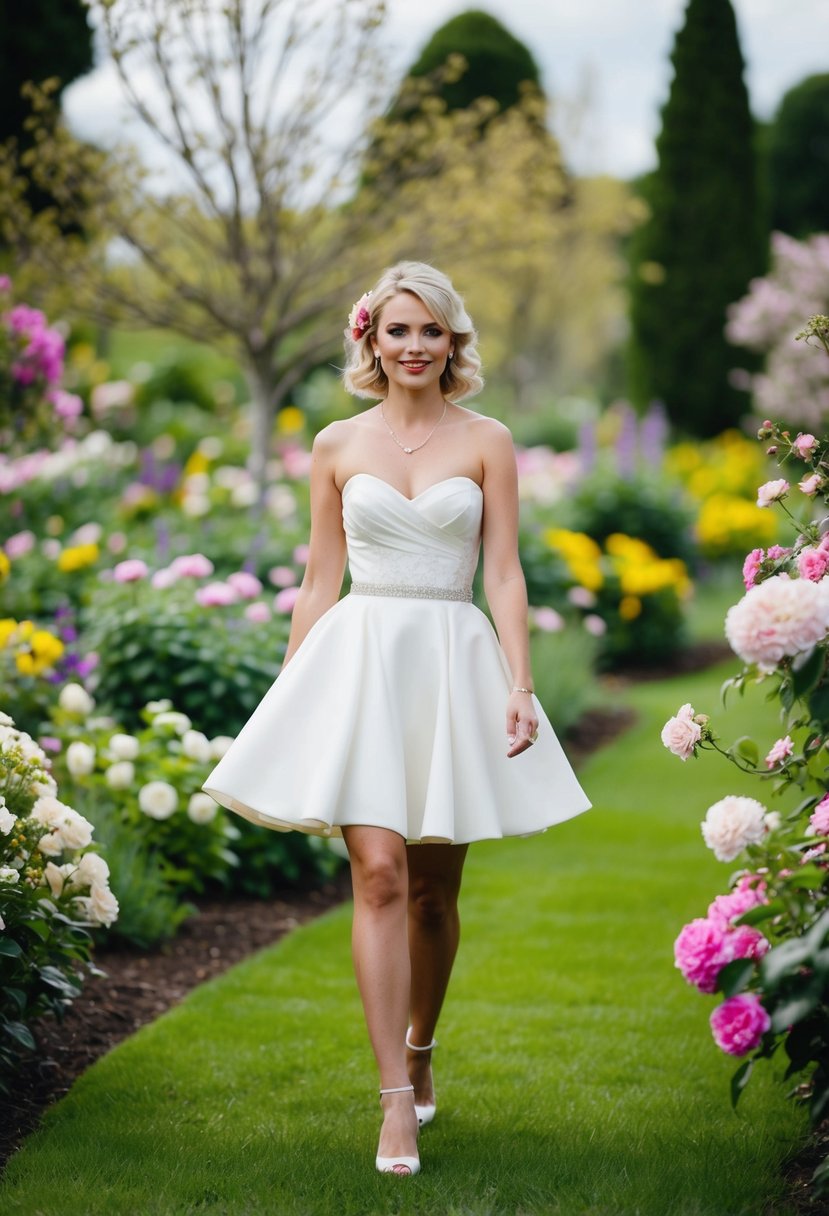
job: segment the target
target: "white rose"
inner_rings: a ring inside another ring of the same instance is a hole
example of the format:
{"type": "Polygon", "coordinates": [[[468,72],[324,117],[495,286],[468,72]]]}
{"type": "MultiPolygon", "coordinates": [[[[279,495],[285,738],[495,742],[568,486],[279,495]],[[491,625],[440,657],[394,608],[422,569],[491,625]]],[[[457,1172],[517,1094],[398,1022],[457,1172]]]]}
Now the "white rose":
{"type": "Polygon", "coordinates": [[[37,799],[33,806],[30,815],[38,822],[50,828],[56,827],[64,813],[73,809],[51,795],[43,795],[37,799]]]}
{"type": "Polygon", "coordinates": [[[694,754],[695,745],[700,741],[702,731],[700,725],[694,721],[694,708],[688,703],[680,708],[676,716],[670,719],[665,725],[661,733],[661,739],[665,747],[684,761],[694,754]]]}
{"type": "Polygon", "coordinates": [[[96,853],[89,852],[83,854],[78,864],[78,877],[82,883],[94,886],[103,886],[107,884],[110,872],[109,866],[105,859],[96,853]]]}
{"type": "Polygon", "coordinates": [[[62,871],[62,867],[58,867],[54,862],[50,861],[46,865],[44,871],[44,876],[50,888],[53,897],[58,898],[62,893],[65,881],[65,876],[62,871]]]}
{"type": "Polygon", "coordinates": [[[175,788],[167,782],[156,780],[145,784],[139,791],[138,800],[140,809],[151,818],[162,820],[169,818],[176,810],[178,806],[178,794],[175,788]]]}
{"type": "Polygon", "coordinates": [[[133,736],[123,733],[116,733],[110,737],[108,745],[110,754],[118,760],[133,760],[138,756],[140,749],[139,740],[133,736]]]}
{"type": "Polygon", "coordinates": [[[742,796],[727,796],[710,807],[701,826],[706,845],[712,849],[717,859],[726,862],[732,861],[748,844],[761,842],[766,832],[766,808],[755,799],[742,796]]]}
{"type": "Polygon", "coordinates": [[[145,707],[150,714],[155,715],[172,709],[172,702],[168,697],[160,700],[148,702],[145,707]]]}
{"type": "Polygon", "coordinates": [[[66,763],[70,773],[74,777],[84,776],[92,772],[95,766],[95,748],[82,741],[75,741],[68,746],[66,753],[66,763]]]}
{"type": "Polygon", "coordinates": [[[189,758],[202,762],[207,762],[210,758],[210,742],[201,731],[190,729],[185,732],[182,738],[182,753],[189,758]]]}
{"type": "Polygon", "coordinates": [[[55,796],[57,789],[57,784],[54,778],[49,774],[43,773],[42,780],[32,783],[30,787],[31,791],[39,796],[55,796]]]}
{"type": "Polygon", "coordinates": [[[190,718],[186,714],[175,711],[165,711],[157,714],[154,718],[152,725],[154,726],[172,725],[178,735],[183,735],[192,725],[190,718]]]}
{"type": "Polygon", "coordinates": [[[115,724],[114,718],[110,715],[102,715],[89,718],[86,723],[88,730],[99,730],[103,731],[112,729],[115,724]]]}
{"type": "Polygon", "coordinates": [[[766,826],[769,831],[775,831],[781,826],[781,817],[780,812],[776,811],[766,813],[765,822],[766,826]]]}
{"type": "Polygon", "coordinates": [[[93,884],[89,898],[89,906],[92,918],[99,923],[108,927],[117,918],[119,911],[119,904],[117,898],[108,886],[93,884]]]}
{"type": "Polygon", "coordinates": [[[0,808],[0,833],[7,835],[13,830],[16,820],[15,815],[10,812],[4,803],[0,808]]]}
{"type": "Polygon", "coordinates": [[[41,854],[48,857],[58,856],[63,851],[63,843],[57,828],[41,837],[38,843],[37,847],[41,854]]]}
{"type": "Polygon", "coordinates": [[[94,825],[74,810],[67,809],[58,825],[58,832],[64,848],[74,850],[87,847],[91,842],[94,825]]]}
{"type": "Polygon", "coordinates": [[[188,804],[187,813],[190,819],[196,824],[207,824],[213,820],[218,810],[218,805],[209,794],[197,792],[191,796],[188,804]]]}
{"type": "Polygon", "coordinates": [[[134,781],[135,771],[133,763],[129,760],[121,760],[109,766],[104,773],[105,780],[111,789],[122,789],[130,787],[134,781]]]}
{"type": "Polygon", "coordinates": [[[69,712],[87,715],[93,710],[95,703],[93,699],[79,683],[69,683],[62,689],[58,699],[59,706],[69,712]]]}
{"type": "Polygon", "coordinates": [[[210,740],[210,758],[216,760],[221,759],[234,741],[233,737],[225,735],[219,735],[210,740]]]}
{"type": "Polygon", "coordinates": [[[0,866],[0,882],[5,882],[13,884],[18,882],[19,876],[18,870],[10,866],[0,866]]]}
{"type": "Polygon", "coordinates": [[[14,725],[14,719],[4,712],[0,711],[0,724],[5,725],[14,725]]]}

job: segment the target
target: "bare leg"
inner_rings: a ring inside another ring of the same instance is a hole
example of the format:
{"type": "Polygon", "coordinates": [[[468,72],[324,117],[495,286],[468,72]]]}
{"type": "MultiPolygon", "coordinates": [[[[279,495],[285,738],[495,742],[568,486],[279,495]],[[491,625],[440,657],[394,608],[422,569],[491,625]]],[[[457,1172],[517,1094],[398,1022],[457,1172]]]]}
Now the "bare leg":
{"type": "MultiPolygon", "coordinates": [[[[410,1084],[406,1068],[405,1035],[408,1014],[411,974],[407,936],[407,895],[408,883],[405,840],[399,834],[387,829],[355,825],[342,829],[351,864],[354,893],[352,951],[356,976],[370,1039],[379,1068],[381,1088],[397,1088],[410,1084]]],[[[388,1157],[417,1156],[417,1123],[411,1091],[383,1096],[384,1121],[377,1155],[388,1157]]]]}
{"type": "MultiPolygon", "coordinates": [[[[458,899],[468,845],[410,845],[407,850],[409,885],[408,910],[408,932],[411,963],[411,1042],[418,1046],[426,1046],[432,1041],[458,947],[460,930],[458,899]]],[[[415,1087],[415,1098],[418,1103],[427,1104],[434,1101],[430,1052],[407,1052],[408,1076],[415,1087]]]]}

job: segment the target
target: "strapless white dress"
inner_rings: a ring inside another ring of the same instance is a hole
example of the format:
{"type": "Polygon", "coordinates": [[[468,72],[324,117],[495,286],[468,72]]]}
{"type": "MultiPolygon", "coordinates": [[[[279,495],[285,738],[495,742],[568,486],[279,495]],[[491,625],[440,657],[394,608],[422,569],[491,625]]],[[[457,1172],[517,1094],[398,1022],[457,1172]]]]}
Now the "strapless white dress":
{"type": "Polygon", "coordinates": [[[264,827],[340,837],[343,825],[374,825],[398,832],[409,842],[465,843],[485,839],[534,834],[589,809],[590,805],[537,699],[538,741],[520,755],[507,759],[505,709],[512,682],[508,663],[488,618],[469,600],[480,547],[483,494],[476,482],[461,476],[442,479],[411,500],[380,478],[363,472],[348,479],[342,494],[351,590],[317,621],[201,787],[223,806],[264,827]]]}

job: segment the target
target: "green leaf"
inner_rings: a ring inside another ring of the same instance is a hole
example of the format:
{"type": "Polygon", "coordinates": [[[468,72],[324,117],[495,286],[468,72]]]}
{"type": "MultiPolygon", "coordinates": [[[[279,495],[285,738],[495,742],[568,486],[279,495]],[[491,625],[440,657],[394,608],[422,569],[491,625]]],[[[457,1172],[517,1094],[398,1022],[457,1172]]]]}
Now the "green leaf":
{"type": "Polygon", "coordinates": [[[18,957],[23,953],[19,943],[13,939],[9,938],[2,938],[0,941],[0,955],[12,957],[18,957]]]}
{"type": "Polygon", "coordinates": [[[793,938],[785,941],[768,952],[760,963],[760,981],[764,991],[770,991],[776,988],[780,981],[796,971],[804,961],[810,957],[811,951],[809,944],[802,938],[793,938]]]}
{"type": "Polygon", "coordinates": [[[818,890],[823,884],[827,876],[826,872],[820,867],[813,864],[805,864],[797,871],[786,879],[788,886],[803,890],[818,890]]]}
{"type": "Polygon", "coordinates": [[[18,1011],[22,1013],[26,1006],[27,1000],[26,993],[21,989],[14,987],[6,987],[4,990],[4,995],[10,998],[16,1004],[18,1011]]]}
{"type": "Polygon", "coordinates": [[[36,1048],[36,1042],[31,1032],[27,1026],[21,1022],[10,1021],[0,1024],[5,1032],[11,1037],[28,1049],[33,1050],[36,1048]]]}
{"type": "Polygon", "coordinates": [[[759,749],[755,741],[748,736],[743,736],[735,741],[729,749],[729,754],[734,755],[744,760],[756,768],[759,761],[759,749]]]}
{"type": "Polygon", "coordinates": [[[733,996],[744,990],[755,972],[755,963],[748,959],[736,959],[722,967],[717,976],[716,987],[727,997],[733,996]]]}
{"type": "Polygon", "coordinates": [[[825,726],[829,721],[829,685],[825,684],[818,687],[811,695],[808,702],[810,712],[813,718],[820,722],[825,726]]]}
{"type": "Polygon", "coordinates": [[[732,1108],[736,1108],[740,1096],[747,1083],[750,1078],[753,1067],[754,1061],[750,1059],[742,1064],[740,1066],[732,1076],[730,1086],[732,1108]]]}
{"type": "Polygon", "coordinates": [[[792,673],[793,692],[796,697],[805,697],[815,689],[823,673],[825,661],[824,652],[817,646],[805,663],[792,673]]]}
{"type": "Polygon", "coordinates": [[[771,1016],[771,1029],[777,1033],[785,1031],[807,1018],[814,1010],[820,1002],[820,988],[812,988],[783,1002],[774,1009],[771,1016]]]}
{"type": "Polygon", "coordinates": [[[738,925],[756,925],[774,917],[785,911],[785,906],[782,900],[778,898],[767,903],[755,906],[736,919],[734,923],[738,925]]]}

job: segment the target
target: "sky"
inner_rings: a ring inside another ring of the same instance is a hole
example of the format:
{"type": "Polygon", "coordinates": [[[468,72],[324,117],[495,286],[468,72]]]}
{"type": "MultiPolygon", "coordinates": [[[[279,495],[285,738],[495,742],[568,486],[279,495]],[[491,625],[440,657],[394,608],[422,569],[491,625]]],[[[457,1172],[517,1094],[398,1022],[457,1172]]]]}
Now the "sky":
{"type": "MultiPolygon", "coordinates": [[[[687,0],[468,0],[388,0],[387,43],[393,66],[402,72],[415,58],[434,30],[455,14],[475,6],[491,13],[530,48],[541,68],[544,88],[553,101],[553,125],[572,171],[582,173],[607,173],[627,178],[648,170],[654,164],[654,141],[659,128],[659,110],[667,96],[671,75],[669,56],[675,34],[680,27],[687,0]]],[[[809,74],[829,72],[829,0],[734,0],[752,109],[758,118],[770,119],[785,91],[809,74]]],[[[118,128],[118,86],[112,71],[104,64],[66,91],[64,109],[79,136],[109,142],[118,128]]]]}

